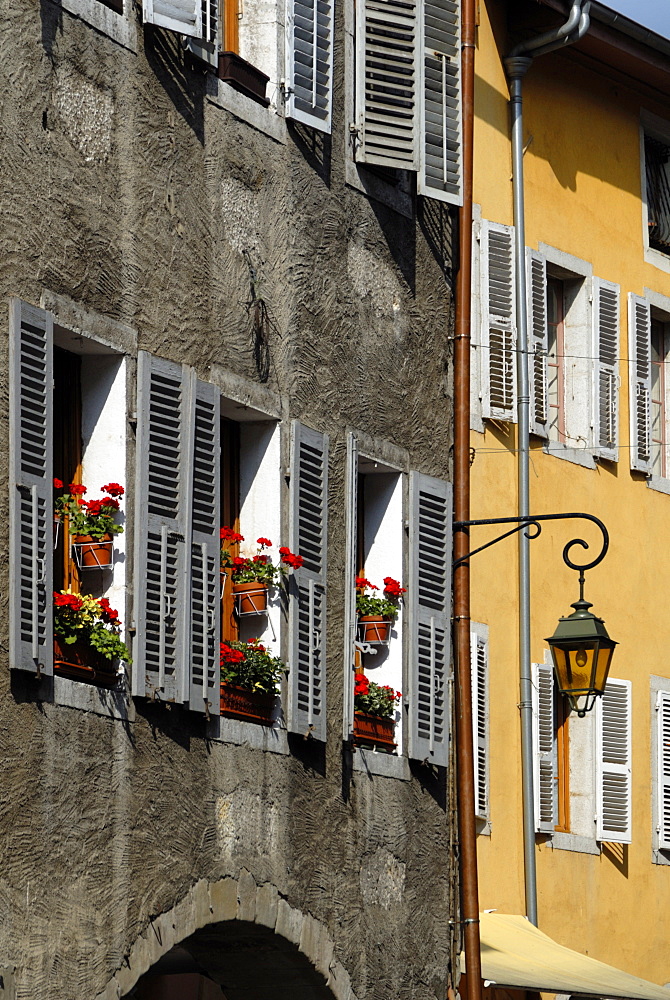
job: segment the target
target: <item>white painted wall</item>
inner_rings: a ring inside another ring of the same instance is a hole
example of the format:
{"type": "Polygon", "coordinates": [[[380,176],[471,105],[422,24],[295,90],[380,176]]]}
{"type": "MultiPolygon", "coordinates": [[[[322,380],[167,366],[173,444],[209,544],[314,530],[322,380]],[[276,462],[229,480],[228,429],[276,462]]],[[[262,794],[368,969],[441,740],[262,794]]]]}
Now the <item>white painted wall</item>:
{"type": "Polygon", "coordinates": [[[270,77],[266,91],[271,107],[276,109],[278,98],[279,66],[283,50],[284,25],[277,0],[240,0],[239,40],[240,56],[270,77]]]}

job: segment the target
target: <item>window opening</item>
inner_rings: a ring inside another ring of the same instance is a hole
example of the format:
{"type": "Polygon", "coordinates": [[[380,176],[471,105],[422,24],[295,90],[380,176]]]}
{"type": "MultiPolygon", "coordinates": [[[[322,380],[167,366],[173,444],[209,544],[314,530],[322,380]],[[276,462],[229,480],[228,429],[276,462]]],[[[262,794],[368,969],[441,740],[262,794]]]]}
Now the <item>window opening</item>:
{"type": "Polygon", "coordinates": [[[565,422],[564,351],[565,311],[565,290],[563,281],[553,277],[547,277],[547,314],[548,336],[547,388],[550,436],[561,443],[565,441],[565,422]]]}
{"type": "MultiPolygon", "coordinates": [[[[221,523],[240,533],[240,426],[232,420],[222,418],[221,423],[221,523]]],[[[239,624],[235,611],[235,599],[230,585],[222,587],[222,609],[221,640],[226,641],[237,641],[239,637],[239,624]]],[[[234,557],[239,554],[239,543],[230,545],[230,550],[234,557]]]]}
{"type": "Polygon", "coordinates": [[[667,324],[652,316],[651,326],[651,473],[664,478],[667,474],[666,446],[667,442],[666,419],[666,387],[665,362],[667,357],[670,338],[667,331],[667,324]]]}
{"type": "Polygon", "coordinates": [[[648,229],[649,246],[666,254],[670,252],[670,146],[651,136],[645,134],[645,159],[648,229]]]}
{"type": "Polygon", "coordinates": [[[569,776],[570,772],[569,761],[569,706],[567,700],[561,696],[554,680],[555,731],[557,754],[557,765],[555,778],[557,783],[557,822],[555,829],[560,832],[570,832],[570,812],[569,803],[570,787],[569,776]]]}
{"type": "MultiPolygon", "coordinates": [[[[65,484],[82,484],[81,389],[81,357],[58,347],[54,347],[53,458],[53,476],[65,484]]],[[[78,568],[71,556],[69,525],[66,519],[59,527],[54,563],[53,591],[70,590],[75,593],[80,592],[80,580],[78,568]]]]}

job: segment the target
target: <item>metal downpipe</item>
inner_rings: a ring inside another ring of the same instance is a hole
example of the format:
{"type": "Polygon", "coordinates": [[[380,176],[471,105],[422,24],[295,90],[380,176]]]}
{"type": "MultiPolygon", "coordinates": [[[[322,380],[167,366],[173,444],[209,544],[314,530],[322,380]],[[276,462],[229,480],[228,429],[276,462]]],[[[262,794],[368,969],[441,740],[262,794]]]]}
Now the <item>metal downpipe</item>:
{"type": "MultiPolygon", "coordinates": [[[[517,328],[518,484],[518,514],[523,517],[529,514],[530,393],[526,270],[525,255],[525,207],[523,161],[524,148],[522,83],[535,55],[543,54],[578,41],[588,29],[590,3],[574,2],[568,18],[561,27],[516,46],[504,61],[510,85],[511,129],[515,239],[517,328]]],[[[531,924],[538,925],[534,803],[534,770],[532,728],[532,688],[530,642],[530,540],[525,532],[519,532],[519,621],[520,705],[523,818],[524,871],[526,914],[531,924]]]]}

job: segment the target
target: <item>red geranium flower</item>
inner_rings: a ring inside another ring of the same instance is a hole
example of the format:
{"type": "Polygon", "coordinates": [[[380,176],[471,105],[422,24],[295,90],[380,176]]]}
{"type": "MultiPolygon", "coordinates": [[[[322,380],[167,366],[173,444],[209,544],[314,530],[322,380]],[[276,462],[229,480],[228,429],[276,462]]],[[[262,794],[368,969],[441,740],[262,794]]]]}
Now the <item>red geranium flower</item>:
{"type": "Polygon", "coordinates": [[[111,496],[104,496],[100,501],[101,506],[118,510],[120,509],[119,501],[111,496]]]}
{"type": "Polygon", "coordinates": [[[261,537],[257,539],[257,544],[258,544],[264,547],[270,547],[272,544],[271,540],[267,538],[261,537]]]}
{"type": "Polygon", "coordinates": [[[86,494],[87,490],[85,486],[77,484],[68,484],[68,492],[74,496],[78,496],[86,494]]]}
{"type": "Polygon", "coordinates": [[[373,590],[378,590],[379,588],[373,584],[364,577],[360,576],[361,577],[356,577],[355,586],[357,590],[363,590],[367,588],[373,590]]]}
{"type": "Polygon", "coordinates": [[[385,593],[392,597],[397,597],[406,592],[406,588],[402,588],[399,582],[390,577],[386,577],[384,580],[384,593],[385,593]]]}
{"type": "Polygon", "coordinates": [[[63,482],[59,479],[54,477],[53,482],[53,487],[56,489],[62,489],[63,487],[63,482]]]}
{"type": "Polygon", "coordinates": [[[369,691],[369,681],[365,674],[358,672],[355,675],[355,686],[354,691],[355,695],[367,695],[369,691]]]}
{"type": "Polygon", "coordinates": [[[109,494],[113,497],[119,497],[124,495],[124,487],[117,483],[109,483],[101,487],[102,491],[109,494]]]}
{"type": "Polygon", "coordinates": [[[289,548],[285,546],[280,546],[279,551],[280,555],[283,555],[290,554],[290,550],[289,548]]]}
{"type": "Polygon", "coordinates": [[[232,530],[230,527],[225,526],[220,528],[220,538],[222,542],[226,541],[234,543],[244,541],[244,536],[232,530]]]}
{"type": "Polygon", "coordinates": [[[242,557],[237,556],[233,558],[233,565],[236,567],[241,567],[247,564],[248,560],[242,557]]]}

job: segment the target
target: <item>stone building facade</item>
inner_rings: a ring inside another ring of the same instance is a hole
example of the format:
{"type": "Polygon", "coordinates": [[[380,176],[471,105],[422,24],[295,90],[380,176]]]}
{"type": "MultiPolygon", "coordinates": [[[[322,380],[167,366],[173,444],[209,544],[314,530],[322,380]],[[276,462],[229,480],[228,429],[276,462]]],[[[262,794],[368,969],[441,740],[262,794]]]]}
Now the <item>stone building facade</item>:
{"type": "MultiPolygon", "coordinates": [[[[454,976],[458,887],[450,735],[450,521],[452,232],[458,180],[437,193],[424,148],[429,119],[417,80],[409,145],[374,156],[371,105],[355,120],[361,96],[353,64],[374,52],[374,4],[361,28],[352,6],[312,8],[326,60],[312,65],[315,100],[306,113],[298,66],[305,9],[251,3],[236,11],[239,54],[266,69],[266,100],[215,72],[222,32],[212,7],[195,8],[192,28],[179,31],[183,8],[81,0],[17,0],[4,6],[0,290],[7,336],[0,361],[3,468],[1,551],[4,577],[0,685],[0,997],[56,1000],[135,997],[259,997],[271,990],[300,997],[443,999],[454,976]],[[220,606],[217,534],[229,516],[248,540],[262,535],[305,555],[305,563],[271,599],[269,613],[234,625],[241,639],[259,636],[286,664],[272,726],[219,715],[220,606]],[[53,667],[51,593],[69,587],[109,599],[121,616],[133,659],[111,684],[53,667]],[[52,478],[61,475],[95,488],[112,480],[126,487],[112,570],[79,571],[51,529],[52,478]],[[354,657],[367,674],[402,691],[394,754],[355,745],[352,738],[354,657]],[[361,652],[355,644],[354,575],[361,568],[379,584],[385,572],[408,589],[389,645],[361,652]]],[[[420,59],[424,25],[415,25],[403,42],[420,59]]],[[[448,23],[457,54],[457,13],[448,23]]],[[[367,67],[368,93],[374,94],[375,68],[367,67]]],[[[381,22],[394,24],[390,0],[381,22]]]]}

